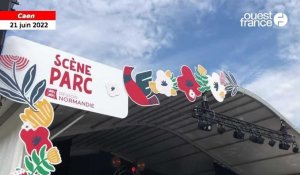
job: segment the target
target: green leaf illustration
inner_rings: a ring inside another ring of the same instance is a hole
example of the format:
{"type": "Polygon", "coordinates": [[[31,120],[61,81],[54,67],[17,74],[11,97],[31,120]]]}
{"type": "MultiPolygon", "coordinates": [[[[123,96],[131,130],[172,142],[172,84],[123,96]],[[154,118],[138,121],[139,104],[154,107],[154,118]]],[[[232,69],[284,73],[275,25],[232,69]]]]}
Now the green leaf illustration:
{"type": "Polygon", "coordinates": [[[24,162],[26,167],[30,174],[28,175],[39,175],[37,174],[44,175],[49,175],[50,173],[55,171],[55,167],[48,162],[47,158],[46,145],[43,145],[43,146],[40,150],[38,155],[36,150],[33,150],[31,156],[25,156],[24,158],[24,162]]]}
{"type": "Polygon", "coordinates": [[[55,171],[55,167],[53,165],[49,164],[49,162],[45,160],[45,161],[42,162],[43,166],[49,170],[49,171],[54,172],[55,171]]]}
{"type": "Polygon", "coordinates": [[[42,175],[46,175],[50,174],[50,172],[45,170],[45,169],[40,166],[39,166],[36,168],[38,172],[42,175]]]}
{"type": "Polygon", "coordinates": [[[210,90],[210,87],[208,86],[203,86],[199,88],[200,92],[204,93],[205,92],[210,90]]]}
{"type": "Polygon", "coordinates": [[[39,165],[41,161],[41,160],[37,154],[36,150],[33,150],[32,155],[31,154],[33,162],[37,165],[39,165]]]}
{"type": "Polygon", "coordinates": [[[179,90],[178,86],[173,86],[173,87],[177,92],[179,90]]]}
{"type": "Polygon", "coordinates": [[[208,76],[206,75],[201,75],[198,71],[196,67],[195,70],[195,75],[194,73],[196,81],[200,86],[200,88],[198,90],[203,93],[207,91],[210,91],[210,86],[208,84],[208,76]]]}
{"type": "Polygon", "coordinates": [[[24,159],[25,165],[28,171],[29,170],[31,172],[35,171],[34,170],[34,166],[32,162],[30,160],[28,156],[25,156],[24,159]]]}
{"type": "Polygon", "coordinates": [[[173,90],[174,88],[177,92],[179,88],[178,89],[178,84],[176,76],[175,78],[173,74],[172,73],[171,80],[173,84],[173,90]]]}
{"type": "Polygon", "coordinates": [[[42,160],[46,158],[46,145],[43,145],[45,146],[41,146],[43,147],[41,148],[39,153],[40,157],[42,160]]]}

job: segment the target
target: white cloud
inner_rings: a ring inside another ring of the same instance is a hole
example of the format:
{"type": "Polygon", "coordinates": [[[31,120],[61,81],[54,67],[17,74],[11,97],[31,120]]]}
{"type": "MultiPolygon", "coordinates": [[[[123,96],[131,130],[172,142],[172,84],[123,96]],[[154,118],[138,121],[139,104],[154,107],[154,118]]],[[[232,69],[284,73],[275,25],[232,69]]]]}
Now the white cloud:
{"type": "Polygon", "coordinates": [[[259,77],[249,84],[245,85],[246,88],[252,91],[257,94],[271,104],[276,109],[286,117],[295,125],[300,128],[300,87],[300,83],[299,79],[300,75],[300,21],[299,23],[300,15],[300,2],[295,0],[285,1],[276,1],[270,0],[265,2],[264,10],[270,10],[274,12],[284,12],[288,14],[289,20],[288,25],[284,28],[279,30],[277,38],[278,43],[278,56],[283,60],[282,65],[274,69],[270,69],[263,72],[259,77]]]}
{"type": "Polygon", "coordinates": [[[291,121],[298,127],[300,126],[300,83],[299,79],[300,75],[300,63],[292,64],[293,65],[282,66],[275,69],[269,70],[263,73],[261,76],[251,83],[245,86],[245,88],[251,90],[271,104],[271,105],[291,121]]]}
{"type": "Polygon", "coordinates": [[[19,32],[12,33],[39,42],[73,53],[90,58],[112,65],[119,66],[127,64],[137,65],[141,62],[147,64],[153,53],[162,47],[166,47],[172,43],[173,34],[172,28],[179,24],[184,19],[180,16],[191,11],[197,11],[195,15],[212,11],[213,7],[210,2],[206,1],[184,0],[154,0],[150,1],[138,0],[75,0],[53,0],[49,1],[33,0],[21,0],[21,9],[52,9],[57,10],[57,30],[50,32],[19,32]]]}
{"type": "Polygon", "coordinates": [[[278,40],[279,48],[282,48],[279,52],[279,56],[283,59],[294,61],[300,61],[300,21],[299,23],[300,15],[300,1],[295,0],[283,1],[275,1],[269,0],[266,4],[266,9],[270,9],[269,10],[273,9],[273,11],[279,12],[283,12],[287,13],[289,21],[285,29],[279,30],[278,40]]]}

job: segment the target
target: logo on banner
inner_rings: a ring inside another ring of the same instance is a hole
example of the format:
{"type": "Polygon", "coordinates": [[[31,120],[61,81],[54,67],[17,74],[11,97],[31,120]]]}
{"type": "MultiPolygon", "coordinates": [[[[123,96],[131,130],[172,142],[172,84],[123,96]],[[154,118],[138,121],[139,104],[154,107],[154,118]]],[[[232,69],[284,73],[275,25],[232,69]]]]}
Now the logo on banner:
{"type": "Polygon", "coordinates": [[[48,88],[47,87],[45,94],[45,96],[49,97],[50,98],[58,100],[57,99],[57,90],[56,89],[48,88]]]}

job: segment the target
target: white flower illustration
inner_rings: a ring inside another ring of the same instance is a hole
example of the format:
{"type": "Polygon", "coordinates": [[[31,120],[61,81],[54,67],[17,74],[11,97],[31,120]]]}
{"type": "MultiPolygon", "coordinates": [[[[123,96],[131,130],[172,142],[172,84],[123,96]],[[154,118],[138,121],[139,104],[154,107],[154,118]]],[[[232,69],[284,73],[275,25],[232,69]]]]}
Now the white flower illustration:
{"type": "Polygon", "coordinates": [[[169,70],[165,72],[161,70],[158,70],[156,74],[157,77],[155,81],[153,81],[149,82],[149,86],[153,93],[154,92],[156,94],[161,93],[159,94],[163,94],[169,97],[172,96],[176,96],[177,94],[177,84],[175,78],[173,81],[172,78],[172,72],[169,71],[169,70]]]}
{"type": "Polygon", "coordinates": [[[223,102],[225,98],[227,91],[225,89],[225,85],[221,83],[220,77],[219,74],[218,74],[214,72],[213,74],[212,72],[212,76],[209,76],[208,74],[208,81],[209,81],[208,83],[210,87],[212,93],[215,99],[220,102],[223,102]]]}

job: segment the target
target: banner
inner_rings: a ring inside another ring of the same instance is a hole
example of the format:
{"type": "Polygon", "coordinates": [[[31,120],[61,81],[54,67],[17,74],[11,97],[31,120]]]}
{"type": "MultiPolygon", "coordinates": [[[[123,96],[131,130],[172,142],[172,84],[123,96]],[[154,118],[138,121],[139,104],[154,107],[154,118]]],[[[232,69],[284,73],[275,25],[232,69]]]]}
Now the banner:
{"type": "MultiPolygon", "coordinates": [[[[26,96],[27,91],[31,88],[37,88],[35,92],[39,93],[39,89],[44,89],[45,98],[52,103],[54,103],[74,108],[121,118],[125,118],[128,113],[128,96],[124,86],[123,77],[123,71],[106,65],[83,58],[78,56],[39,44],[17,37],[8,37],[5,42],[2,55],[6,55],[1,60],[1,65],[8,69],[2,69],[8,76],[16,76],[16,81],[21,83],[23,83],[22,96],[26,96]],[[12,60],[15,60],[17,64],[17,69],[22,69],[27,68],[29,69],[14,75],[11,71],[12,64],[12,60]],[[44,80],[46,81],[35,82],[33,80],[44,80]],[[23,56],[17,59],[14,55],[23,56]],[[37,86],[33,87],[29,85],[36,84],[37,82],[37,86]]],[[[26,103],[30,105],[35,99],[28,98],[26,103]]],[[[39,94],[31,94],[32,97],[39,94]]],[[[15,101],[17,99],[11,99],[15,101]]]]}

